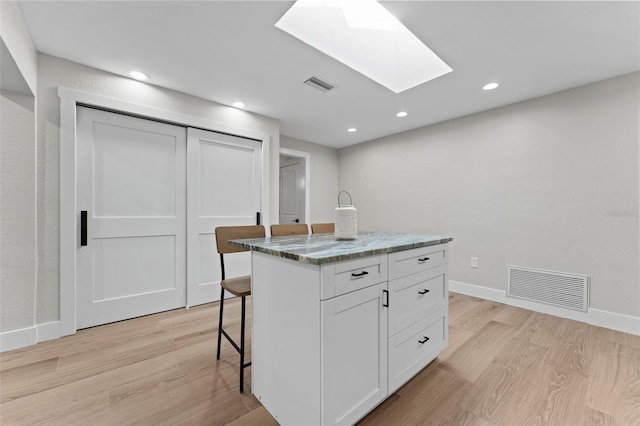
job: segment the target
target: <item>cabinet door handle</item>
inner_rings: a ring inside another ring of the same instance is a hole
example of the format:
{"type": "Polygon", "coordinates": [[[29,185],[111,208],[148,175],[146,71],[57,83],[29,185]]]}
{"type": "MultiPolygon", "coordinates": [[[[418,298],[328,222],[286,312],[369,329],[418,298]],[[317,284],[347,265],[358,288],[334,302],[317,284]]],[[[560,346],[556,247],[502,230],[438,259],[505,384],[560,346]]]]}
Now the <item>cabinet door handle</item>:
{"type": "Polygon", "coordinates": [[[429,260],[431,259],[429,257],[425,257],[424,258],[420,258],[417,260],[421,263],[429,260]]]}
{"type": "Polygon", "coordinates": [[[431,291],[428,289],[422,289],[424,290],[417,292],[421,295],[423,295],[431,291]]]}
{"type": "Polygon", "coordinates": [[[82,246],[87,246],[88,235],[87,224],[87,211],[81,211],[81,215],[80,244],[82,246]]]}
{"type": "Polygon", "coordinates": [[[361,273],[355,274],[357,273],[352,273],[351,276],[353,278],[360,278],[366,275],[368,275],[368,272],[366,271],[362,271],[361,273]]]}
{"type": "Polygon", "coordinates": [[[389,294],[388,290],[383,290],[384,295],[385,295],[386,302],[387,303],[383,302],[383,307],[389,307],[389,294]]]}
{"type": "Polygon", "coordinates": [[[419,343],[422,344],[426,343],[429,339],[429,337],[423,336],[425,337],[421,340],[419,340],[419,343]]]}

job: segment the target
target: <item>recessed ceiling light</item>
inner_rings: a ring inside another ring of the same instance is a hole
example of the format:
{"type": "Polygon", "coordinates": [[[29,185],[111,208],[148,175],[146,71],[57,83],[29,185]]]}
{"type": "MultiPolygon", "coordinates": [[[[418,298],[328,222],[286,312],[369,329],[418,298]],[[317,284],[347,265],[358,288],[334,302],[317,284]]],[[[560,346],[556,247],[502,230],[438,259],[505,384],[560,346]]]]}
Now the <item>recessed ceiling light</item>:
{"type": "Polygon", "coordinates": [[[347,131],[350,132],[355,132],[358,130],[355,128],[348,128],[347,131]]]}
{"type": "Polygon", "coordinates": [[[394,92],[399,93],[452,71],[452,69],[386,9],[375,0],[298,0],[274,26],[359,72],[394,92]]]}
{"type": "Polygon", "coordinates": [[[494,83],[489,83],[484,86],[483,85],[483,90],[488,91],[488,90],[492,90],[498,87],[499,85],[498,83],[492,82],[494,83]]]}
{"type": "Polygon", "coordinates": [[[242,102],[238,101],[234,102],[233,101],[232,106],[233,106],[237,108],[244,108],[245,106],[246,105],[242,102]]]}
{"type": "Polygon", "coordinates": [[[399,112],[395,115],[398,117],[405,117],[409,114],[407,112],[403,111],[401,112],[399,112]]]}
{"type": "Polygon", "coordinates": [[[133,70],[129,72],[129,76],[137,80],[144,81],[148,80],[150,76],[142,72],[133,70]]]}

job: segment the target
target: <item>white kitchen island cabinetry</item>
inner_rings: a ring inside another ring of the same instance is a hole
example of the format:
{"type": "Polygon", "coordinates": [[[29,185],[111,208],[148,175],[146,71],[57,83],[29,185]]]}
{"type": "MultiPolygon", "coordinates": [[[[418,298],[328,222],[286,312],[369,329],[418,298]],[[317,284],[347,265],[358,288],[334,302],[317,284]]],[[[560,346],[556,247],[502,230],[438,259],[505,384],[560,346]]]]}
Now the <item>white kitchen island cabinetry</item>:
{"type": "Polygon", "coordinates": [[[434,359],[447,346],[447,289],[446,274],[448,238],[399,234],[363,234],[354,241],[336,241],[333,235],[300,236],[236,241],[231,244],[252,248],[252,392],[281,425],[350,425],[358,421],[434,359]]]}

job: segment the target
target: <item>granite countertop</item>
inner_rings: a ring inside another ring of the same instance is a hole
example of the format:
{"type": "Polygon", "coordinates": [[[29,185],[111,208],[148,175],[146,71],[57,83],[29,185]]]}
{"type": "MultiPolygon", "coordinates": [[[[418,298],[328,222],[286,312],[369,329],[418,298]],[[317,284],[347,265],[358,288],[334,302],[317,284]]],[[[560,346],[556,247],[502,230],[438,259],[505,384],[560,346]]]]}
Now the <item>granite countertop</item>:
{"type": "Polygon", "coordinates": [[[377,232],[360,234],[355,240],[336,240],[334,234],[295,235],[282,237],[253,239],[230,240],[229,245],[245,248],[264,253],[305,263],[317,265],[336,262],[379,254],[383,254],[444,243],[452,241],[450,237],[377,232]]]}

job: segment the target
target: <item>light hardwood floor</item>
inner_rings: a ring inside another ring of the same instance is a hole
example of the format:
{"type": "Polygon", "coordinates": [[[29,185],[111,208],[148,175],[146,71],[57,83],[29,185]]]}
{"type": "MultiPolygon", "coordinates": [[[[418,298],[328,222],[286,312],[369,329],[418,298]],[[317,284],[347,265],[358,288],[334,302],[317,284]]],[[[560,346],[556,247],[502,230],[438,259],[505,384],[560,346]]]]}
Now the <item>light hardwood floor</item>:
{"type": "MultiPolygon", "coordinates": [[[[441,356],[361,421],[361,425],[632,425],[640,425],[640,337],[458,294],[450,294],[450,345],[441,356]]],[[[276,425],[275,421],[249,392],[238,393],[238,355],[226,342],[220,362],[215,361],[218,304],[190,308],[177,310],[79,331],[76,335],[0,354],[0,425],[33,425],[37,424],[68,425],[276,425]]],[[[232,333],[239,333],[239,303],[232,300],[225,309],[225,321],[232,333]]],[[[250,389],[249,373],[245,388],[250,389]]]]}

